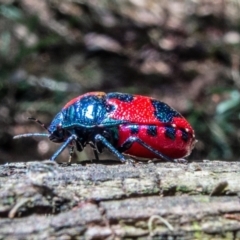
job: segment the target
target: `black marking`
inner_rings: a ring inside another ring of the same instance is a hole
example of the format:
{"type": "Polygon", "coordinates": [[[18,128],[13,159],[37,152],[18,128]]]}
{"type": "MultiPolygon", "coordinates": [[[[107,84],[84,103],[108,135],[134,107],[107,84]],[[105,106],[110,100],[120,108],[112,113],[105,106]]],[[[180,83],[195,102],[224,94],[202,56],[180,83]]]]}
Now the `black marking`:
{"type": "Polygon", "coordinates": [[[152,104],[155,110],[154,113],[155,117],[161,122],[163,123],[167,123],[172,122],[173,118],[176,117],[182,118],[182,115],[163,102],[153,99],[151,99],[152,104]]]}
{"type": "Polygon", "coordinates": [[[130,128],[131,134],[137,134],[139,131],[139,126],[137,125],[131,125],[130,128]]]}
{"type": "Polygon", "coordinates": [[[152,125],[148,126],[147,130],[147,134],[154,137],[157,136],[157,127],[153,125],[151,126],[152,125]]]}
{"type": "Polygon", "coordinates": [[[187,142],[189,139],[189,133],[187,132],[183,129],[181,129],[182,135],[181,137],[183,141],[187,142]]]}
{"type": "Polygon", "coordinates": [[[115,110],[115,106],[110,104],[106,104],[106,111],[109,113],[115,110]]]}
{"type": "Polygon", "coordinates": [[[132,102],[134,98],[134,96],[130,94],[124,93],[112,92],[114,93],[108,93],[107,95],[107,99],[117,99],[123,102],[132,102]]]}
{"type": "Polygon", "coordinates": [[[176,135],[176,129],[172,127],[168,126],[166,126],[165,129],[165,135],[169,138],[173,140],[175,139],[176,135]]]}
{"type": "Polygon", "coordinates": [[[84,97],[83,97],[78,101],[71,105],[69,107],[62,110],[62,114],[64,115],[64,120],[62,125],[64,129],[65,128],[75,125],[79,126],[90,127],[98,125],[105,119],[106,113],[106,107],[104,104],[104,100],[94,95],[89,95],[84,97]]]}

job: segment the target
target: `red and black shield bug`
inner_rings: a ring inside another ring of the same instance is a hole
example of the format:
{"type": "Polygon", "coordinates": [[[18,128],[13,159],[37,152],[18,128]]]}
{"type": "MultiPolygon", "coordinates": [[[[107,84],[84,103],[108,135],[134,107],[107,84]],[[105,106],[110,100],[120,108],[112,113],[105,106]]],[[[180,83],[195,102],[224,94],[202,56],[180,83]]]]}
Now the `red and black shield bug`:
{"type": "Polygon", "coordinates": [[[70,152],[70,160],[73,153],[74,143],[78,151],[82,151],[88,143],[93,149],[96,159],[98,159],[98,153],[101,153],[104,148],[108,149],[119,158],[123,162],[127,161],[123,154],[152,159],[156,158],[168,161],[174,161],[189,155],[193,148],[196,141],[193,129],[186,119],[179,113],[163,102],[149,97],[124,93],[118,93],[90,92],[73,99],[66,104],[61,111],[57,114],[48,128],[38,120],[31,118],[47,129],[48,133],[29,133],[15,136],[14,138],[28,137],[33,136],[47,136],[51,141],[63,144],[50,159],[54,161],[65,148],[69,146],[70,152]]]}

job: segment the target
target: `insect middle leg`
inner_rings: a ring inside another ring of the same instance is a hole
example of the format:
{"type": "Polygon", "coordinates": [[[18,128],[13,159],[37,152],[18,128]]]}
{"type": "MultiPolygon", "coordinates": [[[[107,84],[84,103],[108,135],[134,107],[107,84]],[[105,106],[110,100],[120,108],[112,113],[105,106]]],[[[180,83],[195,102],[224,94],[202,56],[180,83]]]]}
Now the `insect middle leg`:
{"type": "Polygon", "coordinates": [[[111,143],[104,137],[100,134],[97,134],[95,137],[95,141],[100,142],[107,148],[115,155],[116,155],[121,162],[127,162],[132,163],[126,159],[111,143]]]}
{"type": "Polygon", "coordinates": [[[92,149],[92,150],[94,154],[96,162],[97,161],[99,161],[98,151],[96,146],[91,142],[89,144],[92,149]]]}

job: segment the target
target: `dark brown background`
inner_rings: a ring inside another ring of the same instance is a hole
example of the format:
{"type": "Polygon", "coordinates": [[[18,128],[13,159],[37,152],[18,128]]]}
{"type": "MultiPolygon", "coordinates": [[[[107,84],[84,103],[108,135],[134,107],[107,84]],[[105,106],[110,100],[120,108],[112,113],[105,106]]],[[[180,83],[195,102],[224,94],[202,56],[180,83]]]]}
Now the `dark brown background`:
{"type": "MultiPolygon", "coordinates": [[[[166,102],[179,111],[189,120],[195,129],[199,141],[189,159],[214,159],[237,160],[240,153],[239,142],[239,108],[240,96],[239,92],[240,82],[239,68],[240,24],[239,5],[238,1],[226,1],[222,0],[210,1],[159,1],[155,0],[141,1],[128,0],[120,1],[72,1],[2,0],[0,7],[0,159],[2,163],[13,161],[22,161],[48,158],[57,148],[56,144],[50,144],[47,139],[30,139],[12,140],[13,135],[28,132],[40,132],[45,131],[37,125],[28,121],[26,117],[33,116],[38,118],[48,125],[54,116],[69,99],[89,91],[116,91],[142,94],[152,96],[166,102]]],[[[91,157],[87,152],[75,157],[75,159],[87,159],[91,157]]],[[[67,153],[63,153],[62,159],[66,161],[67,153]]]]}

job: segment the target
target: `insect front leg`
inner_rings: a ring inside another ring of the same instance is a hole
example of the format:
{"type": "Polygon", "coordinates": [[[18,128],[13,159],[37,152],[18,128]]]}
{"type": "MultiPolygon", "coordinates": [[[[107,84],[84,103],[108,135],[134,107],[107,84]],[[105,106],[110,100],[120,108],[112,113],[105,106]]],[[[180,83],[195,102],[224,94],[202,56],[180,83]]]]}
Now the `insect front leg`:
{"type": "Polygon", "coordinates": [[[157,150],[153,148],[144,142],[144,141],[137,137],[130,136],[122,145],[119,149],[122,152],[127,151],[135,142],[139,143],[139,144],[153,153],[157,156],[166,161],[171,162],[178,162],[176,158],[176,160],[168,157],[157,150]]]}
{"type": "Polygon", "coordinates": [[[74,134],[70,136],[63,144],[53,155],[50,159],[51,161],[55,161],[55,160],[61,153],[71,142],[72,140],[76,140],[77,138],[78,137],[74,134]]]}

